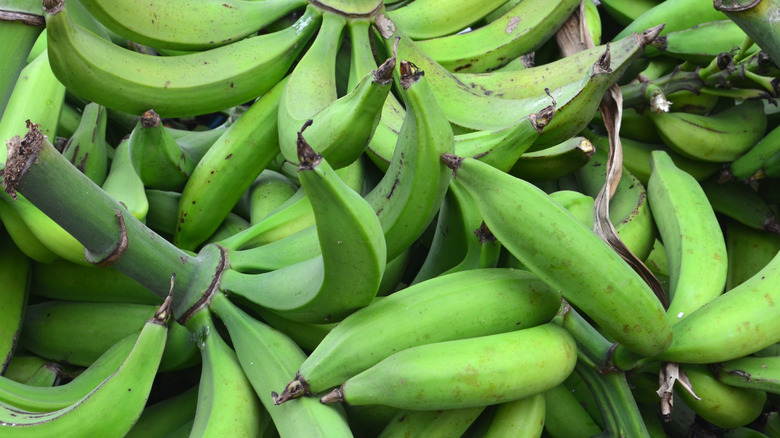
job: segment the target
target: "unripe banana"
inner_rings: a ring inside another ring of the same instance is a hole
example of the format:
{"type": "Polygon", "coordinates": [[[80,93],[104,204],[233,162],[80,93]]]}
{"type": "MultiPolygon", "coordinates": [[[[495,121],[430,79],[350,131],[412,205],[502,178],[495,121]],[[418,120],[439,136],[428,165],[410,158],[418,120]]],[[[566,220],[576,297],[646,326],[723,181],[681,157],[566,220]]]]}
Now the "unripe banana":
{"type": "Polygon", "coordinates": [[[401,411],[391,420],[377,437],[381,438],[428,437],[433,438],[444,438],[458,436],[462,436],[484,410],[486,406],[478,406],[472,408],[439,410],[411,411],[401,411]]]}
{"type": "Polygon", "coordinates": [[[715,376],[703,366],[691,365],[684,365],[683,368],[693,389],[701,400],[696,400],[689,392],[680,390],[676,391],[685,403],[702,418],[715,425],[722,428],[735,428],[749,424],[758,418],[763,410],[767,397],[764,391],[753,389],[746,389],[734,387],[719,382],[715,376]]]}
{"type": "Polygon", "coordinates": [[[74,165],[98,185],[102,185],[106,177],[108,169],[108,145],[105,140],[107,120],[106,108],[91,102],[84,107],[79,126],[63,147],[62,154],[74,165]]]}
{"type": "Polygon", "coordinates": [[[102,186],[103,190],[115,199],[123,204],[128,211],[139,220],[144,221],[149,210],[149,203],[144,188],[144,184],[134,165],[130,155],[130,150],[129,139],[125,138],[116,147],[109,172],[102,186]]]}
{"type": "Polygon", "coordinates": [[[387,12],[389,16],[411,38],[418,39],[425,39],[438,37],[458,32],[481,19],[507,2],[500,0],[493,0],[483,1],[475,0],[461,1],[455,8],[446,0],[419,0],[387,12]]]}
{"type": "Polygon", "coordinates": [[[774,256],[780,251],[780,236],[746,226],[734,220],[728,219],[725,222],[726,246],[729,264],[725,290],[730,290],[752,277],[771,261],[774,256]]]}
{"type": "Polygon", "coordinates": [[[127,0],[116,2],[100,0],[80,0],[89,12],[103,25],[120,35],[132,41],[157,48],[185,50],[204,50],[233,43],[262,29],[292,11],[307,4],[300,0],[276,0],[259,2],[239,0],[231,0],[220,3],[204,1],[168,1],[150,6],[143,1],[127,0]]]}
{"type": "Polygon", "coordinates": [[[12,91],[21,71],[24,67],[27,60],[31,55],[34,59],[33,49],[37,40],[44,29],[41,17],[30,14],[20,13],[0,21],[0,35],[5,43],[2,58],[7,61],[3,64],[0,85],[0,116],[4,112],[12,91]]]}
{"type": "Polygon", "coordinates": [[[541,190],[530,184],[473,159],[444,154],[442,160],[452,168],[455,175],[453,182],[466,188],[476,202],[488,227],[502,244],[530,270],[551,286],[560,290],[565,298],[594,320],[610,336],[631,350],[643,355],[655,355],[665,350],[672,341],[671,327],[662,306],[649,287],[625,261],[594,233],[541,190]]]}
{"type": "Polygon", "coordinates": [[[335,73],[336,69],[336,59],[346,21],[342,16],[326,11],[322,17],[322,25],[311,46],[295,66],[281,94],[278,113],[278,125],[280,149],[285,159],[296,166],[298,162],[297,151],[297,133],[303,129],[303,125],[317,113],[337,99],[337,93],[335,73]]]}
{"type": "Polygon", "coordinates": [[[0,290],[0,300],[4,303],[0,312],[0,375],[4,374],[14,353],[23,323],[23,317],[27,303],[30,281],[31,260],[21,252],[11,239],[7,230],[1,230],[0,235],[0,282],[3,286],[0,290]]]}
{"type": "Polygon", "coordinates": [[[440,154],[452,152],[454,143],[452,129],[427,80],[425,73],[415,68],[410,62],[403,60],[399,62],[400,82],[407,112],[398,135],[398,140],[390,166],[381,180],[365,197],[379,218],[387,244],[387,259],[391,260],[400,254],[421,235],[433,219],[445,195],[450,176],[445,166],[437,161],[440,154]]]}
{"type": "Polygon", "coordinates": [[[176,430],[183,424],[193,420],[195,415],[198,395],[198,386],[193,387],[181,393],[153,404],[146,407],[136,423],[125,437],[132,438],[162,438],[169,437],[171,433],[176,430]]]}
{"type": "Polygon", "coordinates": [[[776,286],[780,280],[780,252],[764,268],[752,277],[733,289],[704,305],[674,326],[674,339],[670,347],[656,358],[660,360],[688,363],[712,363],[734,359],[755,352],[780,341],[780,322],[776,316],[775,306],[780,298],[780,291],[776,286]]]}
{"type": "MultiPolygon", "coordinates": [[[[295,111],[288,102],[280,111],[279,130],[280,146],[282,153],[288,161],[294,164],[298,163],[295,150],[295,134],[304,123],[312,125],[307,129],[306,136],[313,147],[335,168],[340,168],[350,164],[360,157],[368,144],[380,119],[382,107],[387,98],[392,82],[392,73],[395,66],[395,58],[391,58],[364,77],[352,91],[307,117],[309,121],[297,118],[306,113],[285,115],[285,111],[295,111]]],[[[286,90],[285,94],[292,94],[291,99],[301,99],[291,90],[286,90]]]]}
{"type": "Polygon", "coordinates": [[[129,153],[131,161],[145,187],[154,189],[178,191],[182,189],[197,163],[193,162],[180,148],[173,137],[162,123],[161,117],[153,109],[145,112],[130,135],[128,142],[129,153]]]}
{"type": "Polygon", "coordinates": [[[647,114],[655,124],[659,134],[666,145],[679,154],[699,160],[726,163],[734,160],[755,145],[764,135],[767,123],[762,104],[758,101],[747,101],[741,104],[711,115],[702,115],[678,112],[659,113],[647,111],[647,114]]]}
{"type": "Polygon", "coordinates": [[[273,389],[281,387],[307,357],[296,343],[286,336],[262,323],[240,309],[222,294],[217,294],[211,299],[210,308],[216,312],[227,328],[242,368],[262,403],[268,411],[281,438],[316,437],[351,437],[350,427],[347,423],[343,410],[324,406],[314,399],[306,398],[280,406],[274,406],[270,394],[273,389]]]}
{"type": "Polygon", "coordinates": [[[714,9],[708,1],[690,0],[672,0],[659,3],[646,11],[621,30],[613,39],[617,40],[624,37],[633,32],[641,31],[649,27],[664,23],[665,27],[662,34],[689,28],[701,23],[718,20],[723,20],[727,18],[723,13],[714,9]]]}
{"type": "MultiPolygon", "coordinates": [[[[732,52],[740,46],[746,37],[745,32],[733,21],[729,19],[705,22],[692,27],[671,32],[658,38],[651,44],[662,54],[703,66],[707,65],[720,54],[732,52]]],[[[753,47],[748,53],[757,52],[757,47],[753,47]]]]}
{"type": "Polygon", "coordinates": [[[436,277],[409,287],[383,298],[356,312],[334,327],[301,366],[296,377],[280,395],[280,403],[308,392],[317,393],[339,384],[397,351],[423,344],[489,335],[542,324],[550,320],[560,307],[559,295],[528,272],[496,268],[464,271],[436,277]],[[376,335],[367,337],[368,332],[376,335]]]}
{"type": "Polygon", "coordinates": [[[44,413],[28,411],[0,402],[0,430],[5,437],[41,437],[74,434],[74,432],[94,436],[124,436],[131,428],[143,411],[156,375],[166,342],[167,328],[166,322],[170,316],[170,299],[145,323],[131,351],[118,369],[80,399],[64,408],[44,413]]]}
{"type": "Polygon", "coordinates": [[[197,407],[190,435],[192,437],[231,436],[256,436],[260,434],[266,413],[259,401],[257,396],[243,371],[236,354],[225,341],[215,327],[209,309],[203,309],[191,317],[187,323],[187,328],[191,331],[194,340],[200,350],[202,358],[202,365],[198,391],[197,407]]]}
{"type": "Polygon", "coordinates": [[[57,0],[46,10],[48,45],[53,68],[59,78],[73,93],[111,108],[138,115],[151,108],[164,117],[172,117],[207,114],[244,103],[266,92],[282,78],[315,31],[320,22],[319,13],[310,7],[294,26],[273,33],[247,38],[225,46],[191,54],[171,56],[152,56],[127,50],[90,32],[74,23],[64,2],[57,0]]]}
{"type": "MultiPolygon", "coordinates": [[[[500,67],[508,61],[524,54],[532,52],[542,46],[563,24],[579,4],[578,0],[527,0],[510,2],[501,9],[502,14],[483,26],[468,32],[418,41],[417,46],[440,65],[452,72],[487,72],[500,67]]],[[[393,19],[393,12],[389,12],[389,17],[393,19]]],[[[402,23],[398,25],[406,31],[402,23]]]]}
{"type": "Polygon", "coordinates": [[[84,266],[61,260],[49,263],[34,263],[32,267],[33,273],[30,285],[30,293],[39,297],[44,297],[54,300],[100,302],[111,302],[153,305],[159,305],[162,301],[147,289],[117,270],[96,268],[92,266],[84,266]]]}
{"type": "MultiPolygon", "coordinates": [[[[27,307],[20,344],[29,350],[49,359],[81,366],[88,366],[94,362],[113,345],[123,338],[137,331],[146,319],[155,312],[156,306],[120,303],[65,302],[50,301],[27,307]]],[[[185,328],[177,324],[172,324],[161,369],[175,369],[192,365],[197,353],[197,349],[185,328]]]]}
{"type": "Polygon", "coordinates": [[[523,153],[509,172],[512,175],[530,182],[545,180],[557,179],[570,174],[586,164],[595,151],[594,145],[587,139],[583,137],[573,137],[565,141],[550,147],[530,152],[523,153]]]}
{"type": "Polygon", "coordinates": [[[438,213],[438,219],[434,236],[424,262],[411,283],[414,284],[443,274],[472,269],[491,268],[496,266],[501,247],[484,224],[481,216],[469,194],[461,189],[454,186],[450,186],[438,213]]]}
{"type": "Polygon", "coordinates": [[[47,52],[45,51],[23,69],[15,83],[7,104],[0,120],[0,157],[0,162],[5,163],[7,155],[6,142],[16,135],[23,136],[26,130],[26,119],[37,124],[43,133],[53,142],[65,95],[65,88],[52,71],[47,52]]]}
{"type": "Polygon", "coordinates": [[[386,251],[380,222],[370,205],[365,200],[342,181],[323,157],[317,154],[305,141],[299,131],[299,178],[309,198],[317,224],[317,233],[320,243],[321,255],[285,268],[261,274],[247,274],[229,269],[221,275],[220,289],[240,296],[256,304],[272,310],[287,318],[303,322],[326,323],[337,321],[367,304],[375,297],[386,263],[386,251]],[[346,271],[343,266],[351,266],[346,271]]]}
{"type": "Polygon", "coordinates": [[[544,393],[545,410],[544,429],[548,435],[554,438],[574,437],[590,437],[601,433],[602,429],[594,420],[563,383],[552,388],[544,393]]]}
{"type": "Polygon", "coordinates": [[[780,235],[780,223],[774,210],[751,186],[737,181],[728,181],[720,183],[714,178],[710,178],[700,183],[712,207],[715,211],[738,221],[743,224],[756,229],[768,231],[780,235]]]}
{"type": "Polygon", "coordinates": [[[763,178],[765,175],[763,171],[763,164],[771,157],[780,151],[780,127],[776,127],[770,131],[753,147],[743,155],[730,163],[724,171],[726,178],[735,178],[739,180],[744,180],[751,181],[763,178]]]}
{"type": "Polygon", "coordinates": [[[257,178],[250,189],[249,201],[250,217],[250,223],[255,224],[265,217],[287,200],[297,191],[298,187],[282,174],[266,168],[257,178]]]}
{"type": "Polygon", "coordinates": [[[662,151],[653,151],[651,155],[651,173],[648,185],[648,200],[665,249],[670,269],[670,302],[667,313],[675,324],[724,292],[728,268],[726,246],[719,222],[702,188],[692,176],[676,167],[669,155],[662,151]]]}
{"type": "Polygon", "coordinates": [[[412,410],[450,409],[474,407],[516,400],[547,391],[561,382],[573,371],[577,356],[575,342],[569,333],[553,323],[494,335],[429,344],[413,347],[397,352],[365,371],[348,380],[338,388],[322,397],[320,401],[327,404],[345,402],[353,405],[380,404],[412,410]],[[519,369],[529,370],[518,374],[519,369]]]}
{"type": "Polygon", "coordinates": [[[542,436],[546,412],[546,393],[542,393],[511,402],[500,403],[496,408],[495,412],[489,426],[484,434],[484,438],[496,438],[512,436],[518,438],[537,438],[542,436]]]}

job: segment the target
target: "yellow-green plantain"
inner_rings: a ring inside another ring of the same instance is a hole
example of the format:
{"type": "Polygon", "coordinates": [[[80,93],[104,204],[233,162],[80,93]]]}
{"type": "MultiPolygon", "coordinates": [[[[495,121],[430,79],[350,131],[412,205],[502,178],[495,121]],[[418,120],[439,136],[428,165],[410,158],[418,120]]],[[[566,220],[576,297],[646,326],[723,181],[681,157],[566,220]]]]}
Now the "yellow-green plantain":
{"type": "MultiPolygon", "coordinates": [[[[306,136],[314,147],[336,168],[347,166],[359,158],[363,153],[379,122],[383,105],[387,98],[392,84],[392,72],[395,67],[395,58],[389,58],[376,69],[368,73],[349,93],[330,103],[304,121],[300,120],[296,123],[288,122],[282,123],[280,118],[280,129],[283,125],[287,130],[280,130],[280,146],[283,154],[287,160],[296,165],[297,160],[293,159],[295,146],[291,135],[305,123],[311,125],[307,130],[306,136]]],[[[285,92],[292,94],[292,90],[285,92]]]]}
{"type": "Polygon", "coordinates": [[[193,169],[183,188],[178,210],[178,218],[174,232],[173,242],[179,247],[193,251],[214,232],[257,177],[278,153],[278,134],[276,117],[282,92],[287,82],[286,77],[251,105],[249,109],[219,137],[193,169]]]}
{"type": "Polygon", "coordinates": [[[115,199],[123,204],[130,214],[142,221],[144,221],[149,210],[149,202],[144,188],[144,184],[135,167],[131,158],[130,153],[129,137],[125,137],[116,148],[114,154],[108,174],[102,185],[103,190],[115,199]]]}
{"type": "Polygon", "coordinates": [[[57,126],[65,96],[65,86],[60,82],[52,71],[47,53],[45,50],[24,68],[13,86],[7,105],[0,121],[0,163],[5,163],[7,154],[5,143],[17,134],[23,136],[26,130],[26,119],[39,125],[39,129],[52,141],[54,141],[57,126]]]}
{"type": "MultiPolygon", "coordinates": [[[[27,306],[20,344],[30,351],[49,359],[81,366],[88,366],[94,362],[115,343],[138,330],[139,326],[154,313],[157,306],[137,304],[51,301],[27,306]]],[[[197,350],[185,328],[174,323],[170,329],[165,353],[161,363],[161,369],[166,370],[189,366],[197,362],[197,350]]]]}
{"type": "Polygon", "coordinates": [[[674,324],[723,293],[727,277],[728,265],[725,240],[718,220],[702,188],[692,176],[675,166],[670,156],[663,151],[653,151],[651,155],[651,172],[647,190],[649,203],[654,220],[664,244],[669,265],[670,286],[669,290],[670,302],[667,313],[674,324]]]}
{"type": "Polygon", "coordinates": [[[753,147],[744,154],[728,164],[724,170],[723,179],[730,178],[747,181],[753,181],[764,177],[763,166],[768,159],[780,151],[780,127],[775,127],[770,131],[753,147]]]}
{"type": "Polygon", "coordinates": [[[575,341],[567,331],[552,323],[534,327],[481,337],[441,342],[412,347],[395,353],[372,367],[346,381],[338,388],[322,397],[320,401],[326,404],[344,402],[354,405],[379,404],[413,410],[450,409],[474,407],[516,400],[544,392],[560,383],[573,371],[577,356],[575,341]],[[518,374],[519,369],[531,370],[518,374]]]}
{"type": "Polygon", "coordinates": [[[436,277],[409,287],[383,298],[356,312],[334,327],[300,367],[296,377],[279,396],[279,404],[307,393],[316,393],[335,386],[398,351],[415,346],[437,342],[482,336],[535,326],[550,321],[560,306],[559,295],[528,272],[493,268],[464,271],[436,277]]]}
{"type": "Polygon", "coordinates": [[[773,208],[750,185],[735,181],[728,181],[720,183],[714,178],[708,178],[700,183],[712,207],[716,212],[724,215],[752,228],[771,232],[775,234],[780,234],[780,224],[773,208]]]}
{"type": "MultiPolygon", "coordinates": [[[[98,384],[117,370],[132,349],[138,337],[139,331],[125,337],[112,346],[88,367],[79,373],[73,380],[61,385],[47,388],[41,387],[33,387],[12,379],[13,375],[0,376],[0,401],[24,410],[38,412],[48,412],[64,408],[78,401],[95,388],[98,384]]],[[[33,357],[45,362],[45,360],[33,355],[33,357]]]]}
{"type": "MultiPolygon", "coordinates": [[[[274,242],[297,233],[307,228],[313,227],[315,223],[314,216],[310,201],[304,189],[300,188],[299,190],[267,215],[263,220],[251,225],[248,229],[219,242],[222,247],[233,249],[241,249],[250,248],[274,242]]],[[[334,171],[353,191],[361,192],[364,183],[365,169],[363,160],[357,160],[351,164],[334,171]]]]}
{"type": "Polygon", "coordinates": [[[152,56],[124,49],[92,33],[73,22],[63,1],[57,0],[50,3],[46,13],[49,57],[56,75],[73,93],[111,108],[138,115],[151,108],[165,118],[205,114],[226,109],[253,99],[271,89],[285,74],[320,23],[320,14],[310,7],[293,26],[273,33],[248,38],[225,46],[191,54],[171,56],[152,56]]]}
{"type": "Polygon", "coordinates": [[[481,216],[469,194],[456,186],[451,185],[439,210],[435,233],[425,260],[412,281],[413,284],[444,274],[473,269],[491,268],[497,265],[501,247],[484,224],[481,216]]]}
{"type": "Polygon", "coordinates": [[[0,376],[4,374],[14,353],[23,323],[24,313],[27,306],[28,295],[31,277],[31,261],[12,241],[7,230],[1,230],[0,235],[0,284],[4,285],[0,291],[1,300],[3,303],[0,320],[0,376]]]}
{"type": "Polygon", "coordinates": [[[563,383],[552,388],[544,393],[545,410],[544,429],[551,438],[577,437],[590,437],[601,434],[602,429],[563,383]]]}
{"type": "Polygon", "coordinates": [[[561,143],[547,148],[523,153],[508,173],[530,182],[557,179],[573,173],[587,163],[596,150],[594,146],[587,138],[576,136],[568,139],[561,143]]]}
{"type": "Polygon", "coordinates": [[[695,364],[719,362],[738,358],[762,349],[780,341],[780,322],[777,317],[775,308],[780,298],[780,290],[776,286],[780,280],[780,252],[764,268],[749,279],[701,307],[674,326],[674,339],[670,347],[663,353],[654,357],[660,360],[695,364]]]}
{"type": "Polygon", "coordinates": [[[646,110],[646,114],[655,124],[659,134],[667,146],[681,155],[698,160],[724,163],[732,161],[750,149],[763,137],[767,124],[767,120],[761,101],[751,100],[724,110],[714,114],[704,115],[680,112],[670,112],[658,113],[646,110]]]}
{"type": "Polygon", "coordinates": [[[338,321],[357,309],[368,304],[375,296],[384,271],[386,260],[385,242],[380,222],[370,205],[357,193],[345,184],[323,158],[310,147],[299,132],[299,178],[309,198],[316,221],[321,255],[285,268],[261,274],[245,274],[231,269],[223,273],[220,285],[221,289],[294,320],[305,322],[322,323],[338,321]]]}
{"type": "MultiPolygon", "coordinates": [[[[336,60],[346,22],[345,17],[326,11],[322,18],[322,24],[313,42],[301,59],[296,63],[282,92],[279,104],[278,119],[279,146],[285,161],[298,165],[297,146],[297,132],[301,131],[303,125],[316,114],[337,100],[336,69],[336,60]]],[[[317,139],[310,138],[313,142],[317,139]]],[[[321,129],[318,123],[317,129],[321,129]]]]}
{"type": "MultiPolygon", "coordinates": [[[[442,66],[453,72],[484,72],[493,70],[513,59],[537,49],[549,39],[563,24],[579,4],[578,0],[526,0],[513,2],[512,8],[502,11],[503,15],[476,29],[463,33],[418,41],[417,46],[442,66]]],[[[394,20],[392,11],[388,15],[394,20]]],[[[400,23],[401,29],[406,28],[400,23]]]]}
{"type": "Polygon", "coordinates": [[[724,223],[724,229],[726,237],[726,246],[729,264],[726,282],[726,290],[730,290],[752,277],[771,261],[774,256],[780,251],[780,236],[750,227],[731,219],[726,219],[724,223]]]}
{"type": "Polygon", "coordinates": [[[684,402],[703,419],[721,428],[734,428],[748,425],[760,416],[768,395],[763,391],[755,389],[748,389],[733,387],[721,382],[705,367],[698,365],[683,365],[682,367],[690,383],[700,400],[695,400],[691,394],[683,390],[676,391],[684,402]]]}
{"type": "Polygon", "coordinates": [[[222,338],[215,326],[207,307],[193,315],[187,322],[187,328],[191,331],[194,340],[200,350],[202,358],[202,365],[197,398],[197,406],[190,437],[235,436],[257,436],[262,428],[265,412],[243,371],[236,354],[222,338]]]}
{"type": "Polygon", "coordinates": [[[474,0],[460,1],[454,4],[449,0],[417,0],[396,9],[386,12],[393,21],[398,21],[398,25],[412,38],[417,39],[433,38],[458,32],[479,20],[506,2],[505,0],[491,0],[485,1],[474,0]]]}
{"type": "Polygon", "coordinates": [[[594,233],[541,190],[530,184],[471,158],[443,155],[442,159],[454,172],[453,182],[466,188],[476,202],[488,227],[498,240],[503,245],[529,269],[554,288],[561,290],[564,297],[590,317],[610,336],[630,350],[642,355],[654,355],[663,352],[672,341],[671,326],[660,303],[649,287],[625,261],[594,233]]]}
{"type": "Polygon", "coordinates": [[[542,434],[545,421],[546,405],[546,393],[541,393],[514,401],[502,403],[497,406],[493,417],[485,433],[484,438],[497,438],[511,436],[518,438],[539,438],[542,434]]]}
{"type": "Polygon", "coordinates": [[[664,23],[665,25],[663,33],[668,33],[674,31],[688,28],[704,22],[727,19],[723,13],[714,9],[709,1],[691,0],[673,0],[661,2],[649,9],[621,30],[614,39],[619,39],[633,32],[641,31],[649,27],[664,23]]]}
{"type": "Polygon", "coordinates": [[[204,50],[233,43],[258,31],[294,10],[303,8],[307,2],[300,0],[280,0],[262,1],[230,0],[223,2],[218,2],[191,0],[167,1],[153,4],[136,0],[126,0],[114,2],[102,0],[81,0],[81,2],[100,23],[118,34],[132,41],[157,48],[164,48],[182,50],[204,50]]]}
{"type": "Polygon", "coordinates": [[[775,394],[780,393],[780,356],[757,357],[749,356],[744,357],[725,362],[710,365],[710,368],[714,375],[719,381],[728,385],[748,389],[755,389],[775,394]]]}
{"type": "Polygon", "coordinates": [[[343,410],[324,406],[314,399],[308,398],[280,406],[274,406],[271,396],[271,390],[283,386],[307,356],[290,338],[262,323],[240,309],[222,294],[217,294],[211,298],[210,307],[223,322],[227,328],[241,366],[261,401],[269,413],[281,438],[316,437],[352,437],[343,410]]]}
{"type": "MultiPolygon", "coordinates": [[[[551,62],[516,71],[496,71],[485,73],[454,73],[453,76],[467,87],[479,94],[498,96],[511,99],[523,99],[544,95],[545,88],[552,90],[562,87],[569,83],[579,80],[587,71],[606,51],[608,45],[604,44],[551,62]]],[[[651,42],[657,36],[657,29],[649,29],[645,32],[636,33],[609,44],[610,66],[624,66],[629,64],[643,53],[645,46],[651,42]]]]}
{"type": "MultiPolygon", "coordinates": [[[[671,32],[656,39],[651,45],[659,50],[648,50],[648,55],[661,54],[703,66],[707,65],[722,52],[731,52],[739,48],[746,37],[745,33],[733,20],[717,20],[701,23],[689,28],[671,32]]],[[[758,51],[755,45],[749,52],[758,51]]]]}
{"type": "Polygon", "coordinates": [[[167,337],[167,321],[170,315],[170,300],[167,300],[143,326],[141,333],[121,366],[80,399],[64,408],[47,412],[30,412],[5,403],[0,403],[0,432],[7,437],[47,437],[77,433],[95,436],[122,436],[128,432],[141,414],[145,406],[160,363],[167,337]]]}
{"type": "Polygon", "coordinates": [[[298,189],[297,185],[283,175],[270,169],[264,169],[255,180],[249,190],[248,203],[250,221],[250,225],[258,222],[290,198],[298,189]]]}
{"type": "Polygon", "coordinates": [[[198,396],[198,386],[196,385],[181,393],[147,406],[133,427],[125,437],[130,438],[163,438],[168,437],[183,424],[193,420],[195,415],[198,396]]]}
{"type": "Polygon", "coordinates": [[[486,406],[479,406],[471,408],[439,410],[413,411],[400,411],[387,425],[377,437],[381,438],[427,437],[434,438],[444,438],[458,436],[462,436],[484,410],[486,406]]]}
{"type": "Polygon", "coordinates": [[[165,127],[161,118],[154,110],[145,111],[128,138],[128,147],[131,162],[145,187],[160,190],[178,191],[182,189],[197,163],[185,154],[165,127]]]}
{"type": "Polygon", "coordinates": [[[662,0],[602,0],[601,5],[607,14],[622,26],[626,26],[649,9],[657,5],[662,0]]]}
{"type": "Polygon", "coordinates": [[[63,147],[62,154],[66,157],[80,170],[97,184],[102,185],[107,175],[108,167],[108,145],[106,141],[106,135],[107,113],[105,107],[91,102],[84,107],[79,126],[63,147]]]}
{"type": "MultiPolygon", "coordinates": [[[[8,18],[0,20],[0,37],[5,43],[1,57],[5,60],[0,81],[0,116],[4,111],[11,93],[20,73],[29,57],[35,57],[38,53],[34,53],[35,44],[44,29],[42,17],[31,14],[27,11],[7,11],[8,18]],[[12,12],[22,12],[17,14],[12,12]]],[[[35,3],[30,3],[28,8],[35,3]]]]}

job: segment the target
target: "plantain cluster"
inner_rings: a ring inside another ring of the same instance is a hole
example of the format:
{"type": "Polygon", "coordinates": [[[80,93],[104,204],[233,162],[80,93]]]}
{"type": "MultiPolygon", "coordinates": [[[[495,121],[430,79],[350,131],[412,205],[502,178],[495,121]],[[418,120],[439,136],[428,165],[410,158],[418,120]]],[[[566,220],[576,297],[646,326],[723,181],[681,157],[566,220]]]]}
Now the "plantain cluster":
{"type": "Polygon", "coordinates": [[[0,437],[423,437],[732,436],[780,437],[780,119],[779,0],[352,0],[169,0],[11,0],[0,3],[4,61],[0,68],[0,162],[4,187],[0,200],[0,437]]]}

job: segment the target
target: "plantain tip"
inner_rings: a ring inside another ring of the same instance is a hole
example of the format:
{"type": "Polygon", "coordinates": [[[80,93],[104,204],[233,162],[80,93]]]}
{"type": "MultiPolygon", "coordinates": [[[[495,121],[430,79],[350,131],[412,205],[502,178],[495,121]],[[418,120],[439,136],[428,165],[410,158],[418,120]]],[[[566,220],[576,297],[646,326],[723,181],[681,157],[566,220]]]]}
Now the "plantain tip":
{"type": "Polygon", "coordinates": [[[341,403],[345,401],[344,393],[343,388],[343,384],[341,387],[337,388],[326,394],[320,398],[320,402],[324,404],[330,404],[341,403]]]}
{"type": "Polygon", "coordinates": [[[279,405],[291,400],[310,394],[309,386],[304,378],[297,372],[295,379],[288,383],[280,394],[273,391],[271,394],[274,405],[279,405]]]}
{"type": "Polygon", "coordinates": [[[141,123],[144,128],[151,128],[159,126],[161,122],[161,117],[153,109],[149,109],[142,114],[141,119],[141,123]]]}

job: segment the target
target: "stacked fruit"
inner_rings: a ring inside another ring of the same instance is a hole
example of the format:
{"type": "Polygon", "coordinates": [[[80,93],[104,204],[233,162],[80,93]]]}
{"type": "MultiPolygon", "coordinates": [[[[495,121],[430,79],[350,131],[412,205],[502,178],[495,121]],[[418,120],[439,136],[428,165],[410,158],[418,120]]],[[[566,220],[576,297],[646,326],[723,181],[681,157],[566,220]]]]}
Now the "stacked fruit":
{"type": "Polygon", "coordinates": [[[13,0],[0,3],[0,31],[6,40],[0,103],[4,190],[1,197],[0,418],[0,436],[396,436],[455,437],[690,436],[702,433],[780,437],[780,311],[780,143],[777,113],[780,43],[775,34],[780,1],[594,0],[394,0],[175,0],[153,3],[130,0],[13,0]]]}

